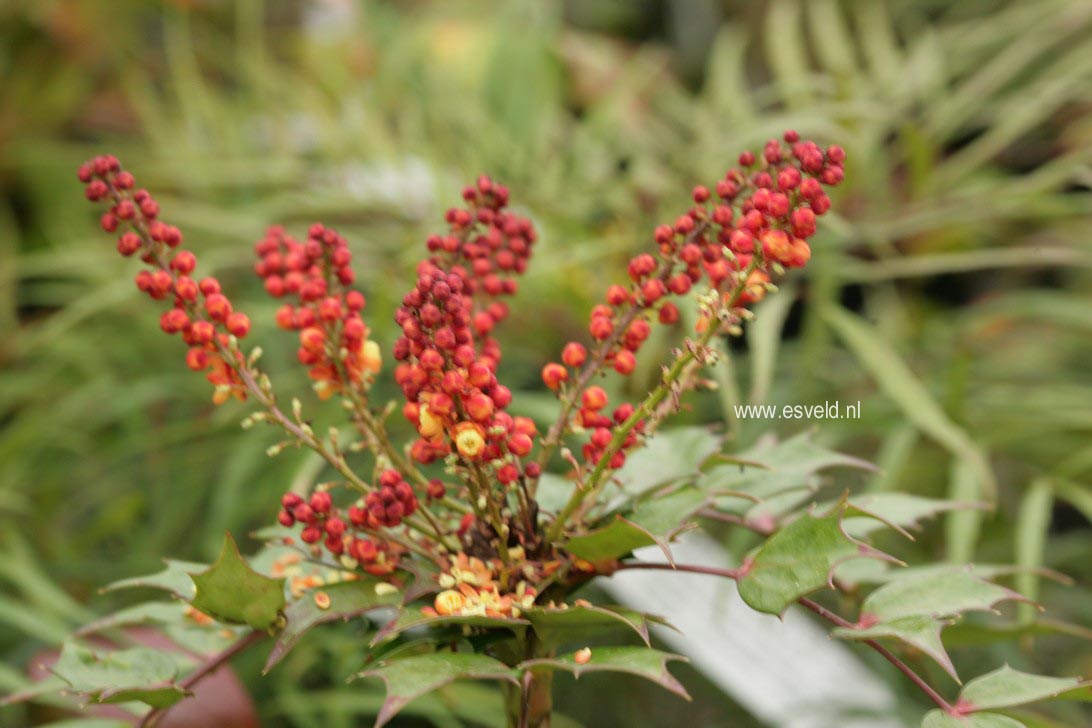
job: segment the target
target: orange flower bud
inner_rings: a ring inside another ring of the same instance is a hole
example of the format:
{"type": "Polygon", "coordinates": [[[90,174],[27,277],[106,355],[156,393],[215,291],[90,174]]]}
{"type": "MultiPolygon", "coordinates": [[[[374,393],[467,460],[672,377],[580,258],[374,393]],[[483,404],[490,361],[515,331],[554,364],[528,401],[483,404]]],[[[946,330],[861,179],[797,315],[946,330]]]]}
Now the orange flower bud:
{"type": "Polygon", "coordinates": [[[317,327],[312,326],[304,329],[300,332],[300,338],[301,346],[305,349],[312,352],[318,353],[323,351],[325,343],[325,335],[322,329],[317,327]]]}
{"type": "Polygon", "coordinates": [[[557,391],[568,378],[568,371],[560,364],[552,362],[545,365],[542,371],[542,378],[547,388],[557,391]]]}

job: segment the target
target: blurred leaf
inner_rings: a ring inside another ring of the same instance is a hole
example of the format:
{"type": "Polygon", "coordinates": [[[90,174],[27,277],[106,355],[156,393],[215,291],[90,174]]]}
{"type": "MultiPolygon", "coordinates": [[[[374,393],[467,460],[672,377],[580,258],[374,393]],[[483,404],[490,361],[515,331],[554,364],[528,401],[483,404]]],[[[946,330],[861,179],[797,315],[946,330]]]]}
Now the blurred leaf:
{"type": "Polygon", "coordinates": [[[596,647],[591,649],[590,659],[582,664],[577,662],[575,653],[563,655],[554,658],[532,659],[519,664],[520,668],[534,671],[545,670],[566,670],[578,678],[586,673],[604,671],[629,673],[652,681],[685,699],[690,701],[690,697],[685,688],[667,671],[667,662],[674,660],[686,660],[686,658],[645,647],[596,647]]]}
{"type": "Polygon", "coordinates": [[[286,624],[279,634],[264,666],[263,673],[267,672],[283,659],[287,654],[308,631],[319,624],[340,620],[347,621],[379,607],[396,607],[400,605],[403,597],[402,593],[392,588],[388,590],[389,584],[371,576],[365,576],[355,580],[340,582],[306,592],[298,599],[289,604],[284,613],[286,624]],[[330,599],[326,606],[320,607],[317,601],[320,592],[330,599]]]}
{"type": "MultiPolygon", "coordinates": [[[[983,515],[979,511],[966,509],[951,511],[946,518],[945,531],[948,562],[955,564],[965,564],[974,561],[976,547],[980,537],[983,515]]],[[[959,502],[973,502],[981,493],[981,487],[972,464],[963,459],[955,458],[951,462],[950,474],[949,499],[959,502]]]]}
{"type": "Polygon", "coordinates": [[[169,707],[189,694],[172,682],[179,672],[175,658],[161,651],[140,647],[99,654],[69,641],[62,648],[60,656],[51,669],[75,691],[102,703],[123,703],[133,701],[143,702],[154,708],[169,707]]]}
{"type": "Polygon", "coordinates": [[[286,602],[284,589],[285,579],[267,577],[254,571],[241,556],[234,540],[228,531],[225,535],[223,547],[219,558],[207,571],[192,574],[192,579],[197,591],[192,601],[194,607],[219,620],[234,623],[246,624],[257,630],[270,628],[279,618],[286,602]]]}
{"type": "Polygon", "coordinates": [[[1010,707],[1048,700],[1081,688],[1081,699],[1092,699],[1092,691],[1077,678],[1060,678],[1037,675],[1020,671],[1005,665],[997,670],[968,682],[960,694],[960,703],[976,710],[986,710],[1010,707]]]}
{"type": "Polygon", "coordinates": [[[697,475],[702,464],[722,446],[723,438],[706,427],[674,427],[657,432],[646,445],[628,456],[624,465],[615,474],[615,478],[621,485],[624,492],[631,497],[637,497],[656,487],[685,477],[697,475]]]}
{"type": "MultiPolygon", "coordinates": [[[[1039,576],[1035,570],[1042,566],[1054,502],[1053,492],[1049,481],[1041,478],[1031,483],[1020,504],[1014,537],[1014,542],[1016,553],[1015,563],[1026,570],[1016,574],[1015,581],[1017,589],[1031,600],[1037,599],[1039,594],[1039,576]]],[[[1020,613],[1023,621],[1029,622],[1035,619],[1035,606],[1030,604],[1020,606],[1020,613]]]]}
{"type": "Polygon", "coordinates": [[[855,316],[836,306],[823,308],[823,316],[864,367],[876,380],[887,394],[920,429],[950,451],[973,471],[977,479],[981,496],[991,501],[996,497],[996,485],[986,457],[970,436],[948,417],[893,349],[888,346],[879,333],[855,316]]]}
{"type": "Polygon", "coordinates": [[[407,704],[416,698],[460,679],[501,680],[517,684],[516,673],[510,668],[494,658],[472,653],[438,653],[427,655],[410,657],[381,664],[357,674],[357,678],[379,678],[386,684],[387,696],[376,720],[376,726],[385,725],[407,704]]]}
{"type": "Polygon", "coordinates": [[[843,524],[846,531],[855,537],[861,537],[884,525],[892,525],[902,529],[919,528],[922,520],[946,511],[983,507],[979,504],[928,498],[904,493],[868,493],[850,497],[845,519],[843,524]]]}
{"type": "Polygon", "coordinates": [[[993,713],[977,713],[965,716],[953,716],[937,709],[928,713],[921,724],[922,728],[1026,728],[1025,724],[1013,718],[1004,715],[993,713]]]}
{"type": "Polygon", "coordinates": [[[941,641],[941,631],[951,622],[951,618],[972,610],[990,611],[998,601],[1022,598],[1019,594],[979,578],[966,571],[953,571],[915,574],[893,580],[871,593],[861,605],[859,625],[853,628],[838,628],[832,633],[838,637],[857,640],[884,638],[896,639],[929,655],[958,682],[958,675],[941,641]]]}
{"type": "Polygon", "coordinates": [[[578,604],[563,608],[535,607],[521,610],[521,616],[530,622],[539,641],[549,649],[560,644],[570,644],[589,637],[594,638],[606,631],[614,629],[629,629],[636,633],[645,644],[649,645],[648,617],[642,613],[622,607],[604,607],[588,604],[578,604]]]}
{"type": "Polygon", "coordinates": [[[114,582],[103,588],[104,592],[123,589],[144,587],[163,590],[171,593],[185,601],[190,602],[194,599],[196,591],[191,575],[208,568],[207,564],[165,559],[167,566],[165,570],[152,575],[129,578],[114,582]]]}
{"type": "Polygon", "coordinates": [[[733,497],[720,497],[717,501],[718,510],[737,512],[740,506],[739,502],[760,501],[793,490],[814,487],[818,473],[832,467],[847,467],[872,470],[873,465],[860,459],[832,451],[813,442],[809,431],[780,442],[766,439],[754,447],[737,455],[721,457],[728,463],[711,466],[697,481],[699,487],[716,495],[728,493],[733,497]]]}
{"type": "Polygon", "coordinates": [[[584,534],[570,537],[563,547],[575,556],[594,563],[618,558],[638,548],[655,544],[671,559],[668,543],[679,533],[689,527],[689,519],[708,502],[709,496],[693,487],[684,487],[666,495],[659,495],[649,500],[636,504],[633,511],[615,515],[609,524],[584,534]]]}
{"type": "Polygon", "coordinates": [[[378,631],[372,641],[373,645],[393,638],[405,631],[422,627],[438,627],[448,625],[461,625],[486,628],[506,628],[518,633],[528,626],[529,622],[523,619],[471,615],[463,616],[444,616],[425,613],[419,607],[406,607],[396,617],[378,631]]]}
{"type": "Polygon", "coordinates": [[[174,643],[192,653],[206,655],[218,653],[240,638],[244,633],[244,628],[226,625],[213,621],[206,624],[195,620],[191,607],[181,602],[149,602],[129,607],[90,623],[79,629],[77,635],[98,634],[117,627],[140,625],[152,625],[162,628],[165,635],[174,643]]]}
{"type": "Polygon", "coordinates": [[[957,569],[941,572],[910,574],[889,582],[868,595],[861,606],[861,613],[883,620],[912,616],[949,617],[968,611],[990,611],[997,602],[1008,600],[1023,601],[1024,597],[1009,589],[989,582],[964,569],[957,569]]]}

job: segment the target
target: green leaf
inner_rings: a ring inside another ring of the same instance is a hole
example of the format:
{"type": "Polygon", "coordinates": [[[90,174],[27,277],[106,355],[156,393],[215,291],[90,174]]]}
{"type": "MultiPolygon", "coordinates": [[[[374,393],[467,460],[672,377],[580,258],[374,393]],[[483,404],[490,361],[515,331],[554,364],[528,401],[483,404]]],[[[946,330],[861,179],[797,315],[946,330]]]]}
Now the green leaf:
{"type": "Polygon", "coordinates": [[[968,682],[960,693],[959,702],[966,712],[1019,706],[1050,699],[1085,686],[1078,678],[1063,678],[1043,676],[1019,671],[1005,665],[995,671],[968,682]]]}
{"type": "MultiPolygon", "coordinates": [[[[1021,501],[1018,514],[1014,538],[1016,553],[1016,563],[1028,570],[1017,574],[1015,584],[1019,590],[1033,600],[1038,598],[1040,576],[1034,571],[1043,564],[1045,550],[1054,502],[1054,496],[1049,479],[1039,478],[1032,483],[1021,501]]],[[[1021,605],[1020,614],[1023,621],[1032,622],[1035,617],[1033,605],[1021,605]]]]}
{"type": "Polygon", "coordinates": [[[929,655],[958,682],[958,676],[941,640],[941,631],[951,623],[951,618],[971,610],[988,611],[999,601],[1024,599],[1016,592],[984,580],[965,569],[949,570],[910,574],[891,581],[872,592],[863,602],[861,608],[860,626],[853,628],[838,628],[833,633],[836,637],[855,640],[886,638],[896,639],[929,655]]]}
{"type": "MultiPolygon", "coordinates": [[[[621,607],[605,607],[590,605],[576,605],[565,608],[550,608],[536,607],[522,610],[521,614],[523,618],[530,622],[539,640],[546,645],[553,646],[566,642],[573,642],[597,636],[610,629],[627,628],[633,631],[648,645],[650,644],[648,627],[649,617],[639,612],[621,607]]],[[[658,618],[650,618],[654,621],[663,622],[658,618]]]]}
{"type": "Polygon", "coordinates": [[[605,671],[626,673],[642,677],[658,684],[666,689],[687,700],[691,699],[684,687],[671,675],[667,668],[667,663],[674,660],[687,661],[686,658],[646,647],[596,647],[591,649],[590,659],[582,664],[577,662],[575,653],[556,657],[530,660],[521,663],[518,667],[535,671],[544,670],[566,670],[578,678],[585,673],[605,671]]]}
{"type": "Polygon", "coordinates": [[[472,653],[438,653],[404,658],[383,663],[359,673],[356,678],[379,678],[386,684],[387,696],[377,717],[375,726],[385,725],[406,705],[416,698],[460,679],[479,679],[502,680],[518,684],[515,671],[496,659],[484,655],[472,653]]]}
{"type": "Polygon", "coordinates": [[[837,628],[831,633],[836,637],[853,640],[871,640],[887,638],[899,640],[919,650],[933,659],[954,679],[958,682],[959,678],[941,639],[941,632],[949,622],[926,616],[911,616],[884,621],[867,627],[855,628],[837,628]]]}
{"type": "Polygon", "coordinates": [[[954,716],[939,710],[929,712],[924,718],[920,728],[1026,728],[1025,724],[1017,720],[1007,716],[994,713],[982,713],[963,716],[954,716]]]}
{"type": "Polygon", "coordinates": [[[429,614],[416,607],[406,607],[396,617],[378,631],[371,642],[374,645],[392,638],[408,630],[423,627],[437,627],[449,625],[462,625],[471,627],[508,629],[518,633],[531,624],[525,619],[494,617],[479,615],[445,616],[429,614]]]}
{"type": "Polygon", "coordinates": [[[851,558],[868,556],[879,557],[883,555],[870,547],[851,538],[843,531],[841,521],[845,504],[840,504],[825,515],[806,514],[778,531],[744,561],[738,583],[740,595],[747,604],[758,611],[779,615],[799,598],[830,584],[832,571],[839,563],[851,558]]]}
{"type": "Polygon", "coordinates": [[[178,671],[178,665],[175,658],[162,651],[141,647],[104,653],[97,653],[71,642],[66,642],[57,661],[51,668],[55,674],[70,685],[72,690],[85,695],[100,703],[118,703],[141,701],[154,708],[168,707],[190,694],[173,683],[178,671]]]}
{"type": "Polygon", "coordinates": [[[691,426],[666,429],[656,433],[645,446],[629,455],[623,467],[615,473],[614,479],[621,484],[623,491],[631,496],[636,497],[660,485],[698,474],[700,466],[721,447],[724,438],[704,427],[691,426]]]}
{"type": "Polygon", "coordinates": [[[893,348],[888,345],[882,335],[858,317],[835,305],[828,305],[821,310],[823,317],[885,392],[920,430],[935,440],[968,466],[975,474],[981,496],[992,501],[996,496],[996,483],[985,454],[967,433],[952,421],[893,348]]]}
{"type": "Polygon", "coordinates": [[[202,624],[194,620],[186,603],[176,602],[154,602],[139,604],[124,609],[88,624],[77,631],[77,635],[95,634],[114,627],[145,624],[158,626],[170,640],[187,651],[203,655],[211,655],[221,651],[245,634],[245,628],[226,625],[216,622],[202,624]]]}
{"type": "Polygon", "coordinates": [[[847,532],[857,537],[862,537],[885,525],[896,527],[900,530],[920,527],[920,521],[946,511],[986,507],[981,504],[929,498],[903,493],[891,492],[866,494],[851,497],[844,526],[847,532]],[[857,518],[858,513],[865,517],[857,518]]]}
{"type": "Polygon", "coordinates": [[[103,588],[102,592],[107,592],[121,589],[146,587],[166,591],[185,601],[189,602],[193,600],[196,590],[191,577],[191,573],[208,568],[206,564],[184,561],[165,559],[166,569],[155,574],[129,578],[114,582],[103,588]]]}
{"type": "MultiPolygon", "coordinates": [[[[945,518],[945,542],[948,561],[955,564],[966,564],[974,561],[975,552],[982,529],[983,514],[975,511],[953,511],[945,518]]],[[[981,490],[973,468],[966,460],[955,458],[951,464],[950,470],[949,499],[957,501],[973,500],[981,490]]]]}
{"type": "Polygon", "coordinates": [[[340,582],[309,591],[285,609],[285,626],[278,636],[263,669],[263,673],[268,673],[294,647],[301,637],[314,627],[320,624],[339,620],[346,621],[371,610],[383,607],[398,607],[402,601],[402,594],[378,578],[367,576],[357,580],[340,582]],[[319,591],[329,598],[329,605],[324,609],[315,601],[319,591]]]}
{"type": "Polygon", "coordinates": [[[247,624],[255,629],[262,630],[273,627],[285,605],[284,578],[269,578],[252,570],[241,556],[230,533],[226,533],[222,551],[216,562],[204,572],[190,575],[197,590],[192,602],[194,607],[219,620],[231,623],[247,624]]]}
{"type": "Polygon", "coordinates": [[[571,537],[565,544],[565,549],[576,556],[594,563],[618,558],[638,548],[655,544],[660,546],[670,561],[671,555],[667,544],[679,533],[689,527],[688,519],[708,503],[708,496],[694,487],[684,487],[666,495],[661,495],[635,504],[634,509],[623,515],[617,513],[609,524],[585,534],[571,537]]]}
{"type": "Polygon", "coordinates": [[[1009,589],[984,580],[965,569],[918,574],[896,579],[875,590],[862,602],[861,613],[884,620],[889,620],[909,616],[949,617],[968,611],[988,611],[999,602],[1007,600],[1023,601],[1024,597],[1009,589]]]}
{"type": "Polygon", "coordinates": [[[808,431],[781,442],[767,439],[751,449],[730,458],[722,458],[731,462],[711,467],[698,481],[697,485],[702,489],[717,494],[730,493],[732,498],[717,498],[717,509],[737,513],[751,502],[766,499],[795,490],[815,488],[818,473],[833,467],[850,467],[870,470],[875,468],[869,463],[854,457],[835,452],[814,443],[808,431]]]}

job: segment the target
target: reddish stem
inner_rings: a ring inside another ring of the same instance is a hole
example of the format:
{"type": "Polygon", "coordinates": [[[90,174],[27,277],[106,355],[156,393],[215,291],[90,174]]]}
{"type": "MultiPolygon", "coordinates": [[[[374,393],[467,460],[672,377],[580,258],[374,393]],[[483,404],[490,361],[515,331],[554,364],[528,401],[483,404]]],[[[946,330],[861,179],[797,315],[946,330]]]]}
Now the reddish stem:
{"type": "MultiPolygon", "coordinates": [[[[235,656],[264,639],[267,634],[254,630],[220,652],[214,655],[186,678],[178,683],[178,687],[188,691],[235,656]]],[[[151,728],[170,708],[156,708],[146,714],[138,724],[138,728],[151,728]]]]}

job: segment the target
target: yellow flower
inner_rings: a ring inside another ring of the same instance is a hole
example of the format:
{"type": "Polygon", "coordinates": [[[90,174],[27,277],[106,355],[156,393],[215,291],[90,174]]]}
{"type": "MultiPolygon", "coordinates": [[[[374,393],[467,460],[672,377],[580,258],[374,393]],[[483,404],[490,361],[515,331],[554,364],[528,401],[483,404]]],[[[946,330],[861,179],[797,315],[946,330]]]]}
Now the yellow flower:
{"type": "Polygon", "coordinates": [[[465,459],[474,460],[480,456],[485,448],[484,430],[479,425],[469,422],[462,422],[453,429],[453,438],[458,451],[465,459]]]}

